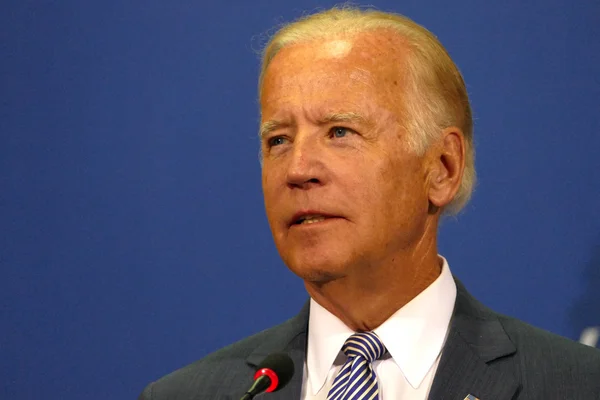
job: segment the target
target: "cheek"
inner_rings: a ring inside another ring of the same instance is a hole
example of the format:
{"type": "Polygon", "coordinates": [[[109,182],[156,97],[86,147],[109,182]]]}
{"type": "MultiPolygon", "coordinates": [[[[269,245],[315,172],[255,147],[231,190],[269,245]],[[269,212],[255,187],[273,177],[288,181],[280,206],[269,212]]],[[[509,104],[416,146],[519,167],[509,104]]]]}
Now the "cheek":
{"type": "Polygon", "coordinates": [[[267,219],[272,229],[277,228],[278,224],[277,223],[280,217],[282,207],[285,203],[283,197],[286,192],[281,187],[286,185],[284,177],[275,170],[270,169],[268,170],[263,170],[262,175],[262,183],[263,197],[267,219]]]}
{"type": "Polygon", "coordinates": [[[277,194],[278,190],[277,191],[278,185],[281,185],[280,181],[282,177],[278,177],[275,172],[272,168],[266,169],[263,166],[262,177],[262,185],[263,193],[265,197],[265,201],[270,200],[273,195],[277,194]]]}
{"type": "Polygon", "coordinates": [[[420,164],[413,160],[389,161],[381,164],[372,178],[372,192],[377,194],[377,201],[382,207],[384,215],[393,214],[397,216],[409,217],[415,213],[422,203],[424,191],[423,188],[423,180],[420,169],[420,164]]]}

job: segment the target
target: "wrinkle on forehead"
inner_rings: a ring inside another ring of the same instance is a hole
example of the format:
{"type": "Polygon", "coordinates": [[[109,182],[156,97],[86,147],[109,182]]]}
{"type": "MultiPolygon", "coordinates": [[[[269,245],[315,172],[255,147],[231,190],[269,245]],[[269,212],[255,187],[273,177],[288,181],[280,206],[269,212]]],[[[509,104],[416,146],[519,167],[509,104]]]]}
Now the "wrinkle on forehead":
{"type": "Polygon", "coordinates": [[[319,104],[332,101],[343,102],[349,102],[349,99],[345,99],[341,88],[368,93],[373,93],[376,82],[371,72],[367,69],[354,66],[350,66],[345,70],[334,70],[325,65],[318,67],[313,64],[311,68],[299,68],[298,72],[294,73],[270,76],[264,81],[267,83],[263,89],[263,95],[261,99],[261,104],[263,111],[271,104],[276,103],[279,109],[290,101],[293,103],[299,101],[310,104],[319,104]],[[337,83],[338,90],[331,90],[332,81],[337,83]],[[271,91],[272,87],[279,88],[275,91],[271,91]],[[329,85],[329,90],[325,90],[329,85]]]}
{"type": "MultiPolygon", "coordinates": [[[[261,117],[267,112],[270,119],[276,115],[285,114],[288,107],[321,108],[333,103],[350,105],[346,93],[364,93],[361,97],[354,99],[366,106],[361,100],[368,98],[367,104],[378,105],[391,110],[401,110],[402,92],[405,81],[405,61],[409,51],[398,35],[383,31],[375,31],[350,37],[332,38],[323,42],[313,41],[295,44],[285,47],[274,57],[265,74],[261,96],[261,117]]],[[[357,107],[348,107],[345,112],[357,107]]]]}

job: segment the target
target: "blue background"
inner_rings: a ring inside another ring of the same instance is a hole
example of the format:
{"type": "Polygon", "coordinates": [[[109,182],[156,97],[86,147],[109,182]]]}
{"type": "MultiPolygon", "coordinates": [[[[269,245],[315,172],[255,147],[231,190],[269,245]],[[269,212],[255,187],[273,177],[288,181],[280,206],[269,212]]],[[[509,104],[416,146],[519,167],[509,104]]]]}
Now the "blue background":
{"type": "MultiPolygon", "coordinates": [[[[299,0],[293,2],[111,1],[3,1],[0,20],[0,399],[134,399],[145,384],[220,347],[294,315],[307,298],[301,281],[286,269],[275,252],[263,209],[258,156],[256,84],[259,64],[257,54],[270,27],[334,2],[299,0]],[[269,312],[252,312],[262,303],[269,312]]],[[[598,0],[478,1],[381,1],[377,8],[404,13],[437,34],[465,75],[474,110],[479,183],[472,202],[461,216],[442,222],[439,251],[449,259],[453,272],[488,306],[576,340],[584,326],[600,325],[600,6],[598,0]]]]}

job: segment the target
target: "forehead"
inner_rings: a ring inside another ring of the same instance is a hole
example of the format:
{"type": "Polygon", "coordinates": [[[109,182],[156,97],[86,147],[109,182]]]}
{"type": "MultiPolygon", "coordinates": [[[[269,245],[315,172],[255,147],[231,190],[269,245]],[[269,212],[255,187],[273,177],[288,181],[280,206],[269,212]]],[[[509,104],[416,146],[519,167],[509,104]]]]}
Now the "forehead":
{"type": "Polygon", "coordinates": [[[273,58],[264,75],[261,100],[262,113],[271,112],[273,108],[280,110],[283,105],[292,102],[302,102],[316,106],[324,103],[347,102],[353,103],[366,101],[390,107],[394,107],[404,82],[406,59],[409,53],[405,41],[397,34],[385,31],[374,31],[351,36],[342,36],[321,40],[317,40],[286,46],[273,58]]]}

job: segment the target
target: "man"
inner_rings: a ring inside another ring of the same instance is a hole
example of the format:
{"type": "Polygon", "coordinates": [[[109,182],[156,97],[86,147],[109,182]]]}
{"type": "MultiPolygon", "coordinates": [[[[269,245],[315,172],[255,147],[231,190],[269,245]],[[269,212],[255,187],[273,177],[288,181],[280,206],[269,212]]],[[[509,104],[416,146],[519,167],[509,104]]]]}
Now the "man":
{"type": "Polygon", "coordinates": [[[140,399],[238,399],[250,385],[257,365],[268,353],[285,352],[293,358],[296,373],[288,386],[263,398],[280,399],[600,399],[600,352],[492,312],[472,298],[452,276],[447,261],[437,254],[436,238],[439,221],[444,213],[456,213],[468,201],[475,179],[470,106],[462,77],[445,50],[431,33],[406,18],[392,14],[348,8],[337,8],[304,18],[279,30],[266,47],[260,80],[262,180],[267,216],[277,248],[286,265],[303,280],[311,300],[301,313],[293,319],[219,351],[148,386],[140,399]]]}

